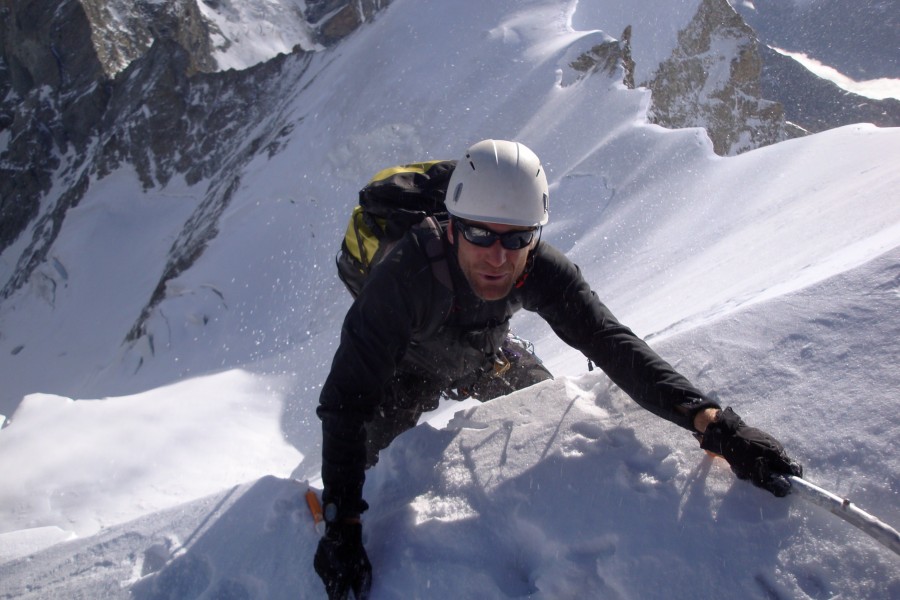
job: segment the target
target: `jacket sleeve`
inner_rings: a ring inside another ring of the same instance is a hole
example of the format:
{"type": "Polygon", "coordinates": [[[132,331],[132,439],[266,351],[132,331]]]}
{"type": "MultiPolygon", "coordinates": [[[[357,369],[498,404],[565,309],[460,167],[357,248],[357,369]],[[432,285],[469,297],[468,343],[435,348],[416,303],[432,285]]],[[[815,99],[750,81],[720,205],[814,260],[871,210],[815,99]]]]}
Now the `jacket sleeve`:
{"type": "Polygon", "coordinates": [[[606,373],[608,377],[642,407],[686,429],[693,431],[693,416],[703,408],[719,406],[707,398],[627,327],[620,323],[608,308],[601,302],[581,275],[579,268],[561,253],[543,242],[536,254],[533,269],[527,281],[528,292],[525,296],[523,307],[541,315],[564,342],[581,351],[606,373]]]}
{"type": "Polygon", "coordinates": [[[322,422],[322,474],[324,486],[323,498],[326,504],[335,504],[338,516],[359,514],[366,508],[362,495],[366,457],[365,422],[371,419],[380,404],[384,391],[415,332],[428,317],[430,281],[430,271],[422,278],[422,269],[430,269],[426,260],[415,260],[416,243],[412,240],[396,247],[384,261],[374,268],[361,292],[346,315],[341,332],[340,342],[321,393],[317,414],[322,422]]]}

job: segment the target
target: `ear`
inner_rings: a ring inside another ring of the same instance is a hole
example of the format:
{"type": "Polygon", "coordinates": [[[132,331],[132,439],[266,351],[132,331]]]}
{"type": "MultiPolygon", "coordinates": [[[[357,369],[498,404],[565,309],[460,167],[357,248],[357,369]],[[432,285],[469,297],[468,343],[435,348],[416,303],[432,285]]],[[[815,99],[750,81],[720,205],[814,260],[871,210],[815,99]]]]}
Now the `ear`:
{"type": "Polygon", "coordinates": [[[448,223],[447,230],[446,232],[448,241],[451,245],[455,245],[455,234],[454,219],[451,217],[448,223]]]}

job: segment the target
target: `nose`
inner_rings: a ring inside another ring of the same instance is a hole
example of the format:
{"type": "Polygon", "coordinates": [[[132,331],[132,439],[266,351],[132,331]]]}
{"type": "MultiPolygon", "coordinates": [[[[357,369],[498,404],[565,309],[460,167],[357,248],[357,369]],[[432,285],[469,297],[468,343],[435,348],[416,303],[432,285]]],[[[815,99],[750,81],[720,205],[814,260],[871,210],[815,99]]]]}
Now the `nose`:
{"type": "Polygon", "coordinates": [[[506,263],[508,258],[507,255],[507,250],[497,241],[489,247],[484,249],[484,254],[485,260],[491,267],[500,267],[506,263]]]}

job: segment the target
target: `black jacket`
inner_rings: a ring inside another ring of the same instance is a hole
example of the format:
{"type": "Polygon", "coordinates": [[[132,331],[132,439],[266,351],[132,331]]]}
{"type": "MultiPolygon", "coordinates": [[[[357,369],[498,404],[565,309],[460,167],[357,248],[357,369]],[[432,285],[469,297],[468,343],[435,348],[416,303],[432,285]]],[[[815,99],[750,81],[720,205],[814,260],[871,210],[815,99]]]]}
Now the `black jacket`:
{"type": "Polygon", "coordinates": [[[317,412],[323,423],[323,477],[326,503],[335,503],[339,514],[357,514],[366,508],[361,498],[366,459],[364,423],[370,419],[381,402],[385,388],[398,370],[420,375],[438,389],[449,389],[470,384],[482,369],[487,367],[506,335],[510,317],[521,308],[538,313],[564,342],[584,353],[635,401],[650,411],[691,431],[694,413],[703,408],[715,406],[636,335],[617,320],[586,283],[575,263],[543,241],[538,245],[525,281],[502,300],[486,302],[476,298],[460,270],[452,247],[447,243],[447,255],[454,286],[452,291],[437,280],[416,236],[410,234],[375,268],[345,318],[340,343],[322,391],[317,412]]]}

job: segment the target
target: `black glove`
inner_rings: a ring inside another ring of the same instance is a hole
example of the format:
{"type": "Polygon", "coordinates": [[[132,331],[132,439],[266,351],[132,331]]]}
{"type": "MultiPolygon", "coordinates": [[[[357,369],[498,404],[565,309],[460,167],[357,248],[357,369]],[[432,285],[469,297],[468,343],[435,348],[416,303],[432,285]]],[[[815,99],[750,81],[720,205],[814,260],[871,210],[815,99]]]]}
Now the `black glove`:
{"type": "Polygon", "coordinates": [[[329,600],[348,600],[352,589],[356,600],[364,600],[368,595],[371,584],[372,571],[370,563],[362,543],[362,525],[357,522],[338,522],[327,523],[326,533],[319,543],[314,560],[314,568],[324,583],[329,600]]]}
{"type": "Polygon", "coordinates": [[[790,493],[790,483],[786,475],[802,476],[802,466],[789,458],[781,444],[770,435],[758,429],[747,426],[731,408],[726,408],[713,423],[709,424],[701,439],[701,448],[722,456],[726,459],[736,476],[742,479],[750,479],[752,483],[769,491],[780,498],[790,493]]]}

